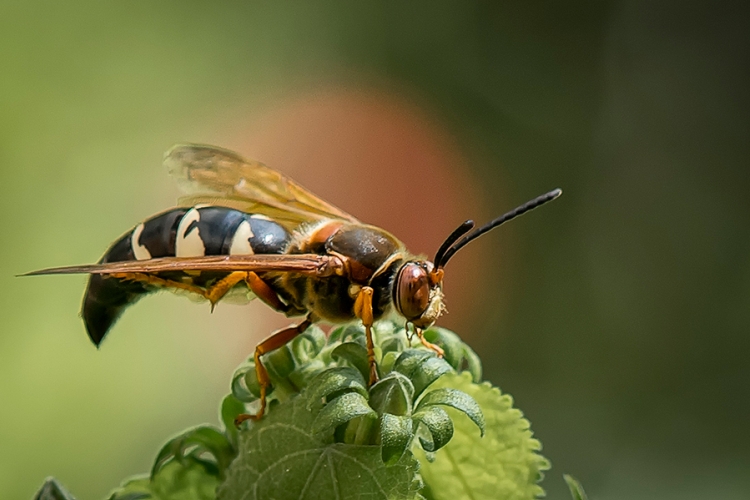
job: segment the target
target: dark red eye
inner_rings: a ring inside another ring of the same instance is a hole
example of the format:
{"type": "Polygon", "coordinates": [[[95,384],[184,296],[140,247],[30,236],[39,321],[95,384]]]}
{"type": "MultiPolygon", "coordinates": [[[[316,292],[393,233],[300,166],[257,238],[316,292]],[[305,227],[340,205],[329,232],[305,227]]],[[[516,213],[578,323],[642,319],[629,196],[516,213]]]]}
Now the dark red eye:
{"type": "Polygon", "coordinates": [[[421,316],[426,310],[429,304],[430,285],[427,270],[415,262],[409,262],[402,267],[398,275],[394,292],[395,304],[400,313],[409,320],[415,319],[421,316]]]}

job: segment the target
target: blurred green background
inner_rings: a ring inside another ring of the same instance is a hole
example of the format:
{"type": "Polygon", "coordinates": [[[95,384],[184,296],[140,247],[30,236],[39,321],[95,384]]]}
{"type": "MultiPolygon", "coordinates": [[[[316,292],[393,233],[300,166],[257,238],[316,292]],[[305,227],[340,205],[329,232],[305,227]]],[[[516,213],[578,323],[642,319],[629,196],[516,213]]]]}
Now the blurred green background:
{"type": "Polygon", "coordinates": [[[448,268],[446,287],[451,314],[440,323],[458,331],[482,355],[487,378],[511,394],[526,414],[553,465],[543,484],[550,498],[567,498],[561,473],[575,474],[595,499],[740,499],[750,493],[750,195],[749,33],[747,19],[727,2],[576,1],[572,2],[268,2],[4,2],[0,3],[0,311],[0,499],[30,498],[47,475],[54,475],[81,499],[99,499],[128,475],[148,470],[162,440],[188,426],[217,420],[216,410],[233,370],[263,335],[287,322],[259,306],[219,306],[215,313],[168,294],[146,299],[127,313],[98,352],[89,342],[77,314],[84,277],[14,278],[16,274],[43,267],[96,261],[114,239],[145,217],[171,206],[178,192],[160,165],[161,154],[176,141],[218,143],[275,166],[359,217],[392,230],[415,251],[433,253],[442,238],[463,218],[486,219],[558,185],[566,192],[560,200],[461,251],[448,268]]]}

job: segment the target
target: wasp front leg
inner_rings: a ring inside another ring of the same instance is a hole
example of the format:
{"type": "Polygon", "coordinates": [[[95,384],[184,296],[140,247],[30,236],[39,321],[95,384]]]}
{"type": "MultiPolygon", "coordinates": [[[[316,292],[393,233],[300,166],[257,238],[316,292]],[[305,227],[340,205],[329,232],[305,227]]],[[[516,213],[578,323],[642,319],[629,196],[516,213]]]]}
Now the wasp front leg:
{"type": "Polygon", "coordinates": [[[418,338],[422,344],[422,345],[435,352],[439,358],[443,358],[445,353],[443,349],[439,345],[429,342],[424,336],[422,329],[415,327],[415,331],[418,338]]]}
{"type": "Polygon", "coordinates": [[[375,357],[374,344],[372,333],[372,326],[374,322],[373,308],[372,304],[374,291],[372,287],[365,286],[360,289],[355,300],[354,308],[354,312],[357,318],[361,320],[365,328],[366,334],[367,352],[370,371],[369,380],[369,385],[373,385],[379,379],[375,357]]]}

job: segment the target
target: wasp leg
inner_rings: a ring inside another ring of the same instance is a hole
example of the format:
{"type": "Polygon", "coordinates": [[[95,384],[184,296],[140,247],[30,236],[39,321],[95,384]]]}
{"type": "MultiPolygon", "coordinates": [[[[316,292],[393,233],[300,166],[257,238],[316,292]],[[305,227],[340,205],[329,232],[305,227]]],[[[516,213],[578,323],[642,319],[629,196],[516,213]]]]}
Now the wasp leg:
{"type": "Polygon", "coordinates": [[[131,281],[135,281],[162,287],[174,288],[187,291],[202,296],[210,302],[212,311],[218,301],[238,283],[245,281],[252,292],[265,303],[274,309],[283,312],[288,311],[288,306],[281,301],[276,293],[254,272],[236,271],[229,274],[209,287],[204,288],[196,285],[168,279],[161,278],[152,274],[142,273],[112,273],[110,277],[131,281]]]}
{"type": "Polygon", "coordinates": [[[373,288],[364,285],[359,292],[356,298],[354,306],[354,312],[357,318],[361,319],[366,331],[367,353],[370,370],[369,385],[373,385],[379,378],[376,364],[373,339],[372,334],[372,326],[374,322],[372,305],[373,293],[373,288]]]}
{"type": "Polygon", "coordinates": [[[429,349],[433,350],[440,358],[444,357],[445,352],[441,347],[426,340],[421,329],[419,328],[415,328],[417,336],[422,344],[429,349]]]}
{"type": "Polygon", "coordinates": [[[301,324],[277,331],[256,346],[254,357],[256,374],[260,387],[260,408],[257,414],[253,415],[247,414],[240,414],[235,419],[235,425],[239,426],[244,421],[250,419],[256,421],[260,419],[264,415],[266,407],[266,399],[267,389],[270,384],[270,379],[267,371],[261,360],[261,356],[267,353],[283,346],[305,331],[313,322],[312,316],[308,316],[301,324]]]}
{"type": "Polygon", "coordinates": [[[229,274],[206,289],[204,295],[210,301],[212,310],[217,302],[236,285],[244,281],[255,295],[265,303],[275,310],[285,312],[288,310],[288,306],[281,301],[275,291],[254,272],[236,271],[229,274]]]}
{"type": "Polygon", "coordinates": [[[113,273],[109,275],[111,277],[129,281],[140,282],[157,286],[173,288],[179,289],[194,293],[205,297],[205,290],[198,286],[173,280],[165,279],[151,274],[141,273],[127,272],[125,273],[113,273]]]}
{"type": "Polygon", "coordinates": [[[237,271],[230,273],[226,276],[205,289],[204,297],[211,303],[211,310],[213,313],[216,303],[236,285],[241,282],[246,281],[248,272],[237,271]]]}

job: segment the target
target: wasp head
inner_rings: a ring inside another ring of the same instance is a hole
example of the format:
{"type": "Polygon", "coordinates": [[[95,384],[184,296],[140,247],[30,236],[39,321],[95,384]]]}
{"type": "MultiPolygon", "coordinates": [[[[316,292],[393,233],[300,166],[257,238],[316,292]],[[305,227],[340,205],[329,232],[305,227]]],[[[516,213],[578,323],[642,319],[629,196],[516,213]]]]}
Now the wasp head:
{"type": "Polygon", "coordinates": [[[434,262],[419,260],[406,262],[399,270],[393,290],[395,308],[416,328],[425,329],[432,325],[445,310],[442,288],[443,270],[445,266],[455,253],[472,241],[500,225],[558,197],[563,192],[559,189],[555,189],[532,200],[476,229],[473,221],[467,220],[456,228],[446,239],[437,251],[434,262]]]}
{"type": "Polygon", "coordinates": [[[442,281],[443,273],[442,269],[437,269],[431,261],[408,261],[399,269],[393,289],[394,304],[398,312],[417,328],[424,329],[432,325],[445,309],[443,302],[442,281]]]}

